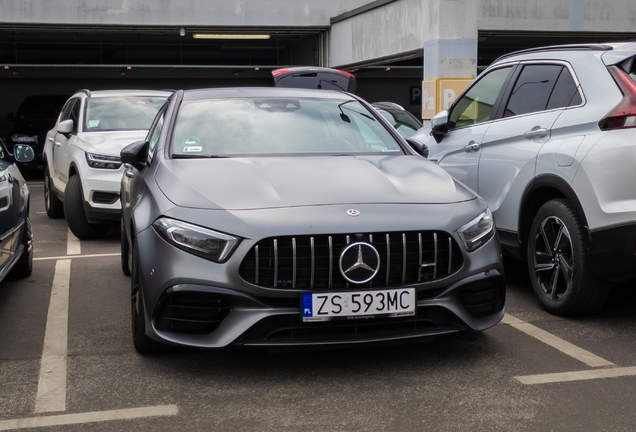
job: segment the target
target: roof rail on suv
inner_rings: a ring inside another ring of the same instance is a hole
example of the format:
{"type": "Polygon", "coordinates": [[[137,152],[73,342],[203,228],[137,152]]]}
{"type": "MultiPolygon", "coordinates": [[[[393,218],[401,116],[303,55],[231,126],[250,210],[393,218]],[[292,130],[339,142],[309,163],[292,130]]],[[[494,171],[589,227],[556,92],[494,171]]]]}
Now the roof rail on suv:
{"type": "Polygon", "coordinates": [[[567,44],[569,45],[548,46],[538,47],[521,50],[506,54],[499,57],[496,61],[499,61],[506,58],[517,55],[538,52],[554,51],[575,50],[605,51],[608,51],[613,49],[612,45],[602,44],[567,44]]]}

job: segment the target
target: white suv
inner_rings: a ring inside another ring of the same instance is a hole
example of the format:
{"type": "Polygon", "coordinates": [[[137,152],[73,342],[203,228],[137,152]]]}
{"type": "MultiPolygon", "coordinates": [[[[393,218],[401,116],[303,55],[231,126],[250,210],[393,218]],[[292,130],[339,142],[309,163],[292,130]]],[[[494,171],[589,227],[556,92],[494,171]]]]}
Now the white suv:
{"type": "Polygon", "coordinates": [[[498,59],[456,100],[449,110],[440,112],[431,122],[431,135],[436,139],[427,141],[430,158],[482,196],[494,214],[503,251],[527,261],[534,290],[545,309],[557,315],[574,315],[594,312],[602,306],[608,294],[609,281],[624,281],[636,277],[636,46],[632,42],[602,45],[578,45],[547,47],[516,52],[498,59]]]}
{"type": "Polygon", "coordinates": [[[171,93],[163,91],[128,90],[88,91],[83,89],[72,96],[65,104],[54,128],[47,133],[43,156],[45,203],[46,213],[51,219],[65,216],[69,227],[75,236],[81,239],[97,238],[106,234],[110,223],[120,219],[121,203],[119,195],[121,178],[124,171],[120,158],[120,152],[126,145],[144,138],[156,114],[171,93]]]}

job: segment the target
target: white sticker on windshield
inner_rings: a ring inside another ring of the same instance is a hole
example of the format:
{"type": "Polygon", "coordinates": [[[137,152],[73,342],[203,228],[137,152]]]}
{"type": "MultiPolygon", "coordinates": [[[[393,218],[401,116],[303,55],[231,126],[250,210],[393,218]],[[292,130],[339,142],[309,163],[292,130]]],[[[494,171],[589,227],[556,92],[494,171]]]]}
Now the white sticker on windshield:
{"type": "Polygon", "coordinates": [[[186,153],[196,152],[200,152],[203,150],[202,146],[186,146],[188,147],[184,147],[183,152],[186,153]]]}
{"type": "Polygon", "coordinates": [[[88,123],[88,128],[94,128],[99,126],[100,120],[89,120],[88,123]]]}

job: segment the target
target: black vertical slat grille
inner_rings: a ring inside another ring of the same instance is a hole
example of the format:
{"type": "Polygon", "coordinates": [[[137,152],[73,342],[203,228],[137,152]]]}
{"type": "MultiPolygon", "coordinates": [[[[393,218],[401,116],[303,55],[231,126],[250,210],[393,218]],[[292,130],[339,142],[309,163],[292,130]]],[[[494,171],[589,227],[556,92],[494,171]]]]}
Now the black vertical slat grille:
{"type": "Polygon", "coordinates": [[[334,290],[352,287],[358,288],[392,286],[437,280],[445,278],[457,272],[463,265],[462,253],[457,244],[448,233],[436,231],[402,232],[359,234],[343,234],[268,238],[258,242],[245,257],[240,267],[240,275],[246,282],[269,288],[292,288],[306,290],[334,290]],[[361,284],[350,284],[343,278],[339,269],[340,254],[348,244],[355,242],[364,242],[374,245],[380,257],[380,269],[371,281],[361,284]]]}
{"type": "Polygon", "coordinates": [[[158,313],[156,319],[156,325],[159,330],[180,333],[200,334],[213,332],[232,310],[231,304],[224,300],[213,294],[194,292],[172,292],[162,299],[158,308],[158,313]]]}
{"type": "Polygon", "coordinates": [[[506,297],[505,284],[503,278],[498,278],[494,279],[485,279],[463,286],[459,292],[458,298],[470,315],[476,318],[484,317],[495,313],[502,310],[504,306],[506,297]]]}

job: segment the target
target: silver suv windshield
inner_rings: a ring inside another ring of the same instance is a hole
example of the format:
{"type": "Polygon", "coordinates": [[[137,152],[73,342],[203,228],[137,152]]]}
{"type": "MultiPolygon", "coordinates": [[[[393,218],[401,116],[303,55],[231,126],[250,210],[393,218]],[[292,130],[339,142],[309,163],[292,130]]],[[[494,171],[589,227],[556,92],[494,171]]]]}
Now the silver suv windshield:
{"type": "Polygon", "coordinates": [[[404,151],[396,140],[378,120],[359,101],[310,98],[286,98],[267,97],[263,98],[241,98],[185,101],[180,108],[172,139],[172,154],[177,157],[199,157],[286,154],[400,154],[404,151]]]}
{"type": "Polygon", "coordinates": [[[165,103],[166,97],[140,96],[118,96],[116,97],[108,97],[92,98],[88,99],[84,124],[84,130],[89,132],[106,131],[141,130],[149,129],[158,110],[165,103]]]}

